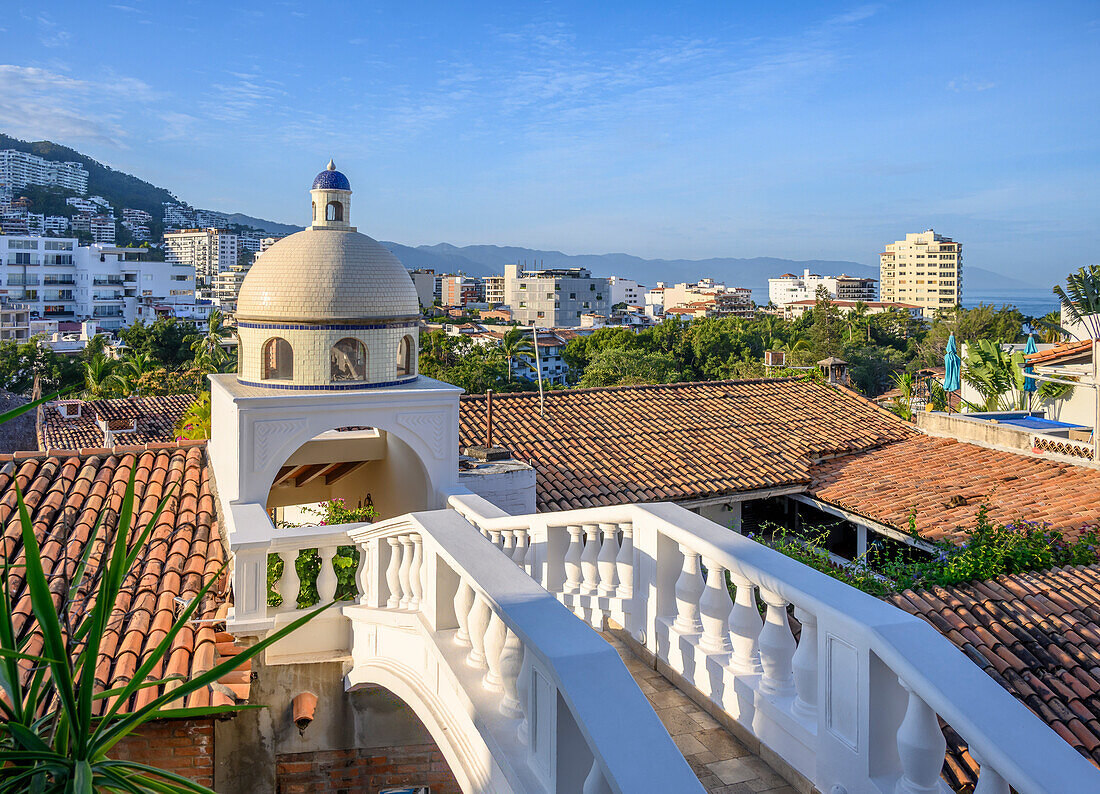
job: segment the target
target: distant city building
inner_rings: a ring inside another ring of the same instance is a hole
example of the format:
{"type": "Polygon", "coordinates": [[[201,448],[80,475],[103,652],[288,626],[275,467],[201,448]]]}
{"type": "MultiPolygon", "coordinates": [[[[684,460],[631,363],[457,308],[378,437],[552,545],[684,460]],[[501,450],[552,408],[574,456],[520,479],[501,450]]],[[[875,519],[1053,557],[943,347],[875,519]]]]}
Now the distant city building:
{"type": "Polygon", "coordinates": [[[610,300],[613,307],[620,304],[642,308],[645,306],[646,287],[633,280],[617,276],[613,276],[607,279],[610,287],[610,300]]]}
{"type": "Polygon", "coordinates": [[[228,217],[225,213],[209,210],[196,209],[194,212],[194,222],[196,227],[203,228],[208,228],[225,229],[229,226],[228,217]]]}
{"type": "Polygon", "coordinates": [[[608,282],[607,278],[593,278],[589,270],[582,268],[522,270],[519,264],[505,265],[505,302],[512,311],[514,319],[521,324],[554,327],[580,327],[582,315],[589,313],[608,314],[611,306],[608,282]]]}
{"type": "Polygon", "coordinates": [[[907,234],[905,239],[887,245],[880,256],[881,300],[889,302],[903,302],[921,305],[925,317],[931,317],[936,309],[953,307],[962,301],[962,244],[929,229],[924,232],[907,234]]]}
{"type": "MultiPolygon", "coordinates": [[[[915,304],[866,301],[833,300],[832,305],[838,309],[842,315],[846,315],[855,309],[858,303],[863,303],[866,307],[866,314],[871,315],[878,314],[895,310],[901,311],[915,318],[923,316],[922,307],[915,304]]],[[[814,298],[787,303],[782,308],[782,314],[787,319],[796,319],[809,311],[813,310],[817,302],[814,298]]]]}
{"type": "Polygon", "coordinates": [[[234,265],[228,269],[220,272],[214,277],[213,296],[213,302],[224,315],[233,315],[236,311],[237,301],[241,286],[250,268],[242,265],[234,265]]]}
{"type": "Polygon", "coordinates": [[[281,237],[270,236],[262,238],[260,242],[259,253],[263,253],[281,239],[283,238],[281,237]]]}
{"type": "Polygon", "coordinates": [[[506,300],[505,293],[505,281],[504,276],[490,276],[483,279],[484,289],[484,301],[491,306],[499,306],[504,304],[506,300]]]}
{"type": "Polygon", "coordinates": [[[667,315],[674,309],[690,307],[690,311],[678,312],[679,317],[716,316],[728,316],[751,317],[755,314],[751,297],[751,289],[736,287],[728,287],[709,278],[704,278],[695,283],[680,283],[673,286],[661,286],[646,293],[645,299],[647,313],[657,317],[661,313],[667,315]]]}
{"type": "Polygon", "coordinates": [[[30,311],[23,303],[13,303],[6,297],[0,297],[0,341],[8,341],[25,342],[30,338],[29,321],[30,311]]]}
{"type": "Polygon", "coordinates": [[[261,250],[264,237],[262,232],[254,231],[243,231],[238,234],[240,248],[251,252],[257,255],[261,250]]]}
{"type": "Polygon", "coordinates": [[[69,225],[69,219],[64,216],[54,216],[45,216],[43,224],[45,234],[50,235],[62,236],[68,233],[69,225]]]}
{"type": "Polygon", "coordinates": [[[165,229],[181,229],[192,228],[198,224],[195,223],[194,210],[184,205],[168,202],[163,202],[163,214],[162,218],[165,229]]]}
{"type": "Polygon", "coordinates": [[[419,302],[422,308],[430,307],[438,297],[436,291],[437,278],[434,270],[429,269],[420,268],[410,271],[410,276],[416,289],[419,302]]]}
{"type": "Polygon", "coordinates": [[[81,163],[52,161],[24,152],[9,149],[0,151],[0,185],[11,191],[21,190],[28,185],[51,186],[74,191],[83,195],[87,193],[88,173],[81,163]]]}
{"type": "Polygon", "coordinates": [[[823,276],[812,273],[805,268],[801,277],[790,273],[769,279],[769,301],[779,308],[793,302],[815,299],[818,287],[824,287],[831,298],[842,300],[863,301],[874,301],[878,298],[875,279],[848,276],[844,273],[840,276],[823,276]]]}
{"type": "Polygon", "coordinates": [[[89,223],[89,230],[95,243],[107,245],[113,245],[116,241],[116,227],[114,218],[107,215],[98,215],[90,218],[89,223]]]}
{"type": "Polygon", "coordinates": [[[78,197],[69,197],[65,199],[67,206],[72,206],[79,212],[83,212],[91,214],[98,212],[98,205],[86,198],[78,197]]]}
{"type": "Polygon", "coordinates": [[[151,235],[149,226],[152,222],[152,215],[144,210],[129,208],[122,209],[122,226],[128,230],[132,238],[137,241],[147,241],[151,239],[151,235]]]}
{"type": "Polygon", "coordinates": [[[25,308],[31,320],[81,321],[94,320],[105,330],[115,330],[138,320],[151,320],[160,315],[190,316],[194,309],[194,277],[190,267],[146,260],[147,249],[119,248],[108,245],[79,246],[76,238],[23,237],[0,238],[0,297],[25,308]]]}
{"type": "MultiPolygon", "coordinates": [[[[189,229],[165,232],[164,241],[166,260],[171,263],[188,265],[194,269],[196,299],[202,301],[214,301],[214,281],[218,274],[237,265],[238,249],[238,236],[215,228],[189,229]]],[[[305,279],[308,274],[302,274],[305,279]]]]}
{"type": "Polygon", "coordinates": [[[456,276],[445,276],[442,280],[442,286],[441,304],[445,307],[463,307],[476,303],[482,303],[484,295],[484,289],[480,278],[458,275],[456,276]]]}

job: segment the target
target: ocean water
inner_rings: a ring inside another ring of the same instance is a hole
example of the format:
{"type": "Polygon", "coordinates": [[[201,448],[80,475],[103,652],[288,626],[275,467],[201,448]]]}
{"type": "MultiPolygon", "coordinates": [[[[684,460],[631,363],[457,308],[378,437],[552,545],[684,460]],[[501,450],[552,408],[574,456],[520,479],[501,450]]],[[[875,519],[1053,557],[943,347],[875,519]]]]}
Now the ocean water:
{"type": "Polygon", "coordinates": [[[967,291],[964,285],[963,304],[964,308],[975,308],[979,303],[990,304],[999,307],[1006,304],[1014,306],[1024,315],[1032,317],[1041,317],[1048,313],[1060,309],[1059,302],[1052,292],[1050,288],[1033,288],[998,290],[967,291]]]}

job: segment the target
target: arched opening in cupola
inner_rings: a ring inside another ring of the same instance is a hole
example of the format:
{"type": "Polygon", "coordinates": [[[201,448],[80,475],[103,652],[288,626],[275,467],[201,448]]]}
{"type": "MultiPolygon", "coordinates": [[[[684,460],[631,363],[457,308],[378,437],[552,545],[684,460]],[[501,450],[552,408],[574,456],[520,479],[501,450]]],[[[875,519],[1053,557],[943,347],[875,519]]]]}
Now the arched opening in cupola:
{"type": "Polygon", "coordinates": [[[330,376],[333,382],[353,382],[366,380],[368,355],[367,348],[360,340],[348,337],[340,340],[330,350],[330,376]]]}
{"type": "Polygon", "coordinates": [[[280,337],[272,337],[265,342],[262,349],[262,371],[264,380],[292,380],[294,368],[293,351],[289,341],[280,337]]]}
{"type": "Polygon", "coordinates": [[[341,202],[335,201],[331,201],[327,203],[326,212],[326,220],[342,222],[344,218],[343,206],[341,202]]]}
{"type": "Polygon", "coordinates": [[[406,335],[401,338],[398,347],[396,373],[397,378],[407,376],[415,372],[414,365],[415,367],[414,357],[415,343],[410,335],[406,335]]]}

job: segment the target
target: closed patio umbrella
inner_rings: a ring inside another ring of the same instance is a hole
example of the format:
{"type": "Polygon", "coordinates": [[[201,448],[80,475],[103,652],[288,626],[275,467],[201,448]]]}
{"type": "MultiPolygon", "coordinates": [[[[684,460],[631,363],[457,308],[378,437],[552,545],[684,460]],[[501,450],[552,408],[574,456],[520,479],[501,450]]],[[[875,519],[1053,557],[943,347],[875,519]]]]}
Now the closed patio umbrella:
{"type": "MultiPolygon", "coordinates": [[[[1038,390],[1038,383],[1036,379],[1025,376],[1034,373],[1033,367],[1029,366],[1025,366],[1023,371],[1025,375],[1023,386],[1023,391],[1027,394],[1029,414],[1031,410],[1033,394],[1038,390]]],[[[1032,334],[1029,334],[1026,346],[1024,351],[1025,357],[1038,352],[1036,343],[1032,334]]]]}
{"type": "Polygon", "coordinates": [[[948,412],[951,412],[951,403],[950,394],[961,389],[961,358],[958,353],[954,335],[952,332],[947,343],[945,357],[945,374],[943,384],[948,400],[948,412]]]}

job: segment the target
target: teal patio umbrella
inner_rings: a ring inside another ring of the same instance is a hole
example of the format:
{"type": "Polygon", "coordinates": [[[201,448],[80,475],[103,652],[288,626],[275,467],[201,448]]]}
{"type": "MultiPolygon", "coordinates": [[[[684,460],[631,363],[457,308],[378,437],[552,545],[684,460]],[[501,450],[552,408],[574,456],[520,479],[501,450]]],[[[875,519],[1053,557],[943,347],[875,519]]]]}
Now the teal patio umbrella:
{"type": "Polygon", "coordinates": [[[945,373],[943,386],[948,398],[948,412],[951,412],[951,403],[950,394],[961,390],[961,358],[958,353],[954,335],[952,332],[947,343],[944,361],[945,365],[945,373]]]}
{"type": "MultiPolygon", "coordinates": [[[[1034,374],[1034,369],[1030,366],[1025,366],[1023,371],[1025,375],[1023,386],[1023,390],[1027,395],[1029,414],[1031,410],[1033,394],[1038,390],[1038,381],[1034,378],[1026,377],[1027,375],[1034,374]]],[[[1036,343],[1032,334],[1029,334],[1026,346],[1024,351],[1025,357],[1038,352],[1036,343]]]]}

